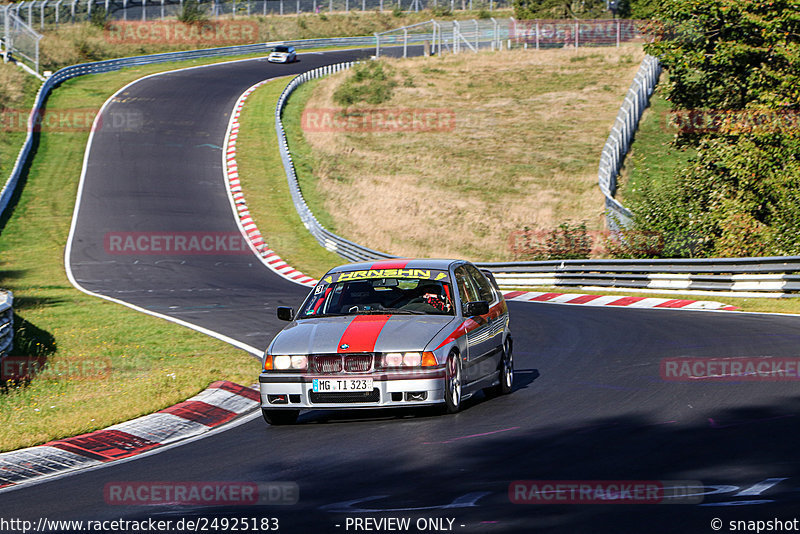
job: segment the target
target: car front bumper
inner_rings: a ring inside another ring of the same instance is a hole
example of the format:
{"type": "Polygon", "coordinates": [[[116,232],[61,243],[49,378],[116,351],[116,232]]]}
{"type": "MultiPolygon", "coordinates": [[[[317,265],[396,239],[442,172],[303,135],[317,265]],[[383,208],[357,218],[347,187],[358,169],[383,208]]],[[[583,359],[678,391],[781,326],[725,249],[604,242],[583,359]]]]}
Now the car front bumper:
{"type": "Polygon", "coordinates": [[[274,57],[270,56],[269,58],[268,56],[268,62],[277,63],[288,63],[289,61],[289,57],[287,56],[278,56],[274,57]]]}
{"type": "Polygon", "coordinates": [[[259,378],[262,409],[346,409],[425,406],[444,403],[444,369],[438,368],[411,373],[391,373],[328,375],[311,375],[276,373],[262,373],[259,378]],[[313,393],[312,383],[315,378],[369,378],[373,380],[373,391],[364,394],[332,393],[313,393]]]}

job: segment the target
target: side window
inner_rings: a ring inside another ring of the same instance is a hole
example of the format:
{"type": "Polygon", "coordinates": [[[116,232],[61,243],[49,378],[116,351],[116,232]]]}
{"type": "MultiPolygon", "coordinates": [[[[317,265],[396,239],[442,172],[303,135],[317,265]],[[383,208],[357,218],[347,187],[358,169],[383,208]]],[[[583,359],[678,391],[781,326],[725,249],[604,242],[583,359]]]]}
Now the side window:
{"type": "Polygon", "coordinates": [[[484,275],[478,269],[471,265],[465,266],[477,288],[480,296],[479,300],[484,300],[491,303],[496,299],[490,283],[484,275]]]}
{"type": "Polygon", "coordinates": [[[462,308],[468,302],[479,300],[477,292],[470,279],[470,277],[464,266],[462,266],[455,269],[454,273],[455,275],[455,279],[459,292],[462,308]]]}

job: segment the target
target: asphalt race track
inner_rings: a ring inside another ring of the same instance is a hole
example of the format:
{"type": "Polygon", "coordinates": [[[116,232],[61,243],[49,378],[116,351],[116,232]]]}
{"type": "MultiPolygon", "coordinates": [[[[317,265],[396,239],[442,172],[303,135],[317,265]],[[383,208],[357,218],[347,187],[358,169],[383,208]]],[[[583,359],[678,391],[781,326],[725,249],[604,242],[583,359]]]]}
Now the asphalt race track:
{"type": "MultiPolygon", "coordinates": [[[[461,413],[453,416],[379,410],[345,414],[321,411],[304,413],[295,427],[268,427],[259,417],[208,437],[128,461],[0,494],[0,517],[92,520],[275,517],[283,533],[352,532],[562,532],[567,533],[712,532],[711,519],[720,518],[727,533],[730,520],[791,520],[800,515],[800,392],[795,381],[726,382],[673,382],[660,379],[660,360],[673,357],[796,356],[800,342],[800,318],[748,314],[602,308],[511,302],[510,307],[515,345],[515,392],[489,401],[480,396],[469,400],[461,413]],[[126,481],[288,481],[300,486],[297,505],[220,507],[108,505],[104,499],[105,484],[126,481]],[[513,504],[509,497],[509,486],[515,480],[698,481],[701,504],[513,504]],[[412,518],[410,530],[378,529],[373,522],[354,528],[353,519],[412,518]],[[417,518],[454,520],[428,523],[418,530],[417,518]]],[[[220,149],[233,103],[246,88],[263,79],[363,56],[363,51],[302,54],[295,65],[270,65],[264,60],[248,60],[152,77],[130,86],[104,112],[104,121],[117,113],[139,121],[138,128],[104,127],[94,134],[69,262],[76,280],[86,289],[207,328],[261,349],[283,324],[273,317],[276,305],[297,305],[307,290],[273,274],[252,255],[138,255],[109,253],[108,233],[141,232],[238,232],[223,181],[220,149]]]]}

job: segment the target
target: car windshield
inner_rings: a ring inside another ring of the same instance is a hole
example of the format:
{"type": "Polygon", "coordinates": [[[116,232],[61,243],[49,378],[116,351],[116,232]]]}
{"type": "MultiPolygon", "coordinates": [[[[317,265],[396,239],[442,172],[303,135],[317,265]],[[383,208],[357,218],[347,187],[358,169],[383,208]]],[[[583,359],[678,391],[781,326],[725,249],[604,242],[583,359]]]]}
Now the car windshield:
{"type": "Polygon", "coordinates": [[[298,318],[302,318],[339,315],[372,314],[387,314],[454,315],[453,297],[450,283],[445,279],[434,280],[425,278],[389,277],[369,279],[320,281],[299,312],[298,318]]]}
{"type": "Polygon", "coordinates": [[[285,46],[278,46],[273,48],[273,52],[286,53],[288,53],[289,52],[289,48],[285,46]]]}

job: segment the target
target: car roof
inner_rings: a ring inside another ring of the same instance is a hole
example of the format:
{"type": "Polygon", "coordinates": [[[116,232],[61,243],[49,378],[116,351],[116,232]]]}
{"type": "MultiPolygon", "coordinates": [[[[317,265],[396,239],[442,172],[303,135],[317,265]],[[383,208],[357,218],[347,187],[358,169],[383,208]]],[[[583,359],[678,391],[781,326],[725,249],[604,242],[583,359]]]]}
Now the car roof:
{"type": "Polygon", "coordinates": [[[419,269],[448,270],[452,264],[457,264],[464,263],[464,260],[448,259],[418,259],[398,258],[394,259],[379,260],[346,264],[335,267],[328,272],[332,273],[350,271],[357,271],[375,269],[419,269]]]}

